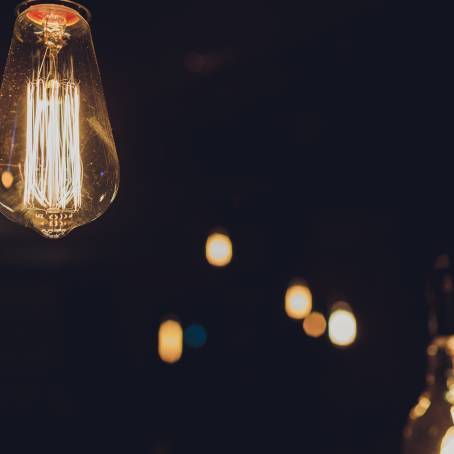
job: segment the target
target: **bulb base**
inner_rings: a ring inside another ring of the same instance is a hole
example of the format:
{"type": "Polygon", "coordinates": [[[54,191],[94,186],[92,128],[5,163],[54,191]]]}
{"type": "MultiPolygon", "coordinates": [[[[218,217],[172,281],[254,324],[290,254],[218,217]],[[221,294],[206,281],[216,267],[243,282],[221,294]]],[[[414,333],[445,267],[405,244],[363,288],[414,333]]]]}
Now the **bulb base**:
{"type": "Polygon", "coordinates": [[[33,226],[40,234],[49,239],[58,239],[67,235],[72,229],[72,225],[74,212],[69,210],[61,211],[63,210],[32,210],[31,217],[33,226]]]}

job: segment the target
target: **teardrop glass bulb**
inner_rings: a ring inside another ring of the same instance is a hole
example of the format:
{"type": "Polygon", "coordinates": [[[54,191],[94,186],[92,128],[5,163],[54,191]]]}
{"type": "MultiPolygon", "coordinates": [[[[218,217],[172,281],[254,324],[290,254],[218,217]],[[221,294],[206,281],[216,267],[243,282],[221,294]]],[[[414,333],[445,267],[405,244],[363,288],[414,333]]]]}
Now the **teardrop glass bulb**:
{"type": "Polygon", "coordinates": [[[34,229],[48,238],[61,238],[77,227],[92,221],[104,213],[115,198],[119,183],[119,165],[88,21],[89,11],[72,1],[47,2],[27,1],[20,4],[0,92],[0,211],[9,219],[34,229]]]}

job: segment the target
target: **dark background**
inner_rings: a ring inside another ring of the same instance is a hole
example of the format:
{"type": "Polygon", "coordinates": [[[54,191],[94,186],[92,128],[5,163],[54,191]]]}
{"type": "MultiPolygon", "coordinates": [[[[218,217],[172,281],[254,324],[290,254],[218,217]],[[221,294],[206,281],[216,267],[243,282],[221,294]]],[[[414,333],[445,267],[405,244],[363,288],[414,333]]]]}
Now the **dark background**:
{"type": "MultiPolygon", "coordinates": [[[[402,427],[409,409],[424,386],[426,331],[424,283],[435,256],[452,250],[454,235],[452,164],[452,92],[451,52],[447,12],[372,0],[278,2],[274,1],[87,2],[93,13],[92,30],[121,164],[120,194],[103,218],[54,243],[29,230],[0,219],[0,451],[7,453],[145,453],[150,454],[211,453],[398,453],[402,427]],[[326,339],[311,340],[283,312],[283,294],[291,278],[304,275],[313,290],[315,308],[326,313],[330,303],[341,296],[352,304],[359,321],[359,341],[349,350],[337,350],[326,339]],[[156,350],[157,327],[167,314],[177,315],[184,325],[201,322],[208,330],[208,344],[199,351],[186,350],[181,362],[171,367],[159,361],[156,350]],[[227,229],[234,241],[235,257],[230,267],[220,270],[209,267],[204,258],[204,242],[209,231],[218,225],[227,229]]],[[[1,3],[0,60],[5,62],[13,25],[15,1],[1,3]]]]}

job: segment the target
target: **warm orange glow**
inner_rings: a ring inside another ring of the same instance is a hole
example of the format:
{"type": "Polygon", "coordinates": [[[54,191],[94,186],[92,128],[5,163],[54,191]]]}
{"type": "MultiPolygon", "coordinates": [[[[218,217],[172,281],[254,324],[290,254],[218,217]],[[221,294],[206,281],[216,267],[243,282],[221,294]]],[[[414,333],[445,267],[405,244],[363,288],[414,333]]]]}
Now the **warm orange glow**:
{"type": "Polygon", "coordinates": [[[9,171],[4,171],[1,176],[1,180],[2,184],[5,188],[5,189],[9,189],[13,185],[14,179],[14,178],[11,172],[9,171]]]}
{"type": "Polygon", "coordinates": [[[222,267],[227,265],[231,262],[233,255],[233,248],[231,239],[227,235],[223,233],[211,233],[206,242],[206,246],[205,248],[207,261],[212,265],[218,267],[222,267]]]}
{"type": "Polygon", "coordinates": [[[177,321],[171,320],[167,320],[160,325],[158,337],[158,352],[160,357],[164,362],[171,363],[175,363],[181,358],[183,351],[183,330],[181,326],[177,321]]]}
{"type": "Polygon", "coordinates": [[[317,312],[313,312],[303,321],[303,327],[305,332],[308,336],[316,338],[321,336],[325,333],[327,325],[326,320],[323,314],[317,312]]]}
{"type": "Polygon", "coordinates": [[[340,303],[335,305],[329,319],[329,338],[334,345],[346,347],[354,343],[357,336],[357,324],[356,319],[346,303],[340,303]]]}
{"type": "Polygon", "coordinates": [[[454,454],[454,427],[451,427],[446,433],[443,438],[441,444],[440,450],[440,454],[454,454]]]}
{"type": "Polygon", "coordinates": [[[285,310],[288,316],[293,319],[299,320],[303,319],[308,316],[311,312],[312,308],[312,295],[310,289],[306,285],[300,284],[292,284],[287,290],[285,296],[285,310]]]}
{"type": "MultiPolygon", "coordinates": [[[[63,21],[67,27],[75,24],[80,21],[78,14],[71,9],[65,6],[61,5],[55,6],[53,8],[52,13],[55,20],[63,21]]],[[[30,8],[27,13],[27,17],[35,23],[39,25],[43,25],[48,17],[50,12],[49,5],[37,5],[30,8]]]]}

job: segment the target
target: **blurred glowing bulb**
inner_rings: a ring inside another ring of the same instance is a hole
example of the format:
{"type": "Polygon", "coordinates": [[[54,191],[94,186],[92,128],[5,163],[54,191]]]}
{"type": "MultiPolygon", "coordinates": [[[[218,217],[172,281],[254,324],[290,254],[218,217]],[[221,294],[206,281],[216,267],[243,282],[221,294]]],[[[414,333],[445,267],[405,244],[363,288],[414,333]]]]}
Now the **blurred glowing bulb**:
{"type": "Polygon", "coordinates": [[[288,316],[293,319],[299,320],[303,319],[308,316],[311,312],[312,308],[312,295],[310,289],[306,285],[297,283],[299,284],[293,284],[290,286],[288,288],[285,295],[285,310],[288,316]]]}
{"type": "Polygon", "coordinates": [[[357,323],[354,315],[346,304],[343,303],[335,306],[330,316],[328,324],[329,326],[329,337],[332,343],[335,345],[344,347],[353,344],[357,336],[357,323]]]}
{"type": "Polygon", "coordinates": [[[446,433],[442,441],[440,450],[440,454],[454,454],[454,427],[451,427],[446,433]]]}
{"type": "Polygon", "coordinates": [[[180,324],[174,320],[167,320],[160,325],[158,336],[158,352],[161,359],[167,363],[175,363],[181,358],[183,351],[183,330],[180,324]]]}
{"type": "Polygon", "coordinates": [[[233,254],[233,249],[232,242],[228,235],[222,233],[216,232],[218,233],[211,233],[207,239],[205,248],[206,254],[206,258],[209,264],[218,267],[222,267],[227,265],[231,262],[233,254]]]}
{"type": "Polygon", "coordinates": [[[326,320],[323,314],[317,312],[313,312],[308,315],[305,319],[303,323],[303,327],[306,334],[311,337],[317,338],[321,336],[325,333],[327,324],[326,320]]]}
{"type": "Polygon", "coordinates": [[[5,189],[10,189],[13,184],[14,180],[13,174],[9,171],[4,171],[1,176],[1,182],[5,189]]]}

